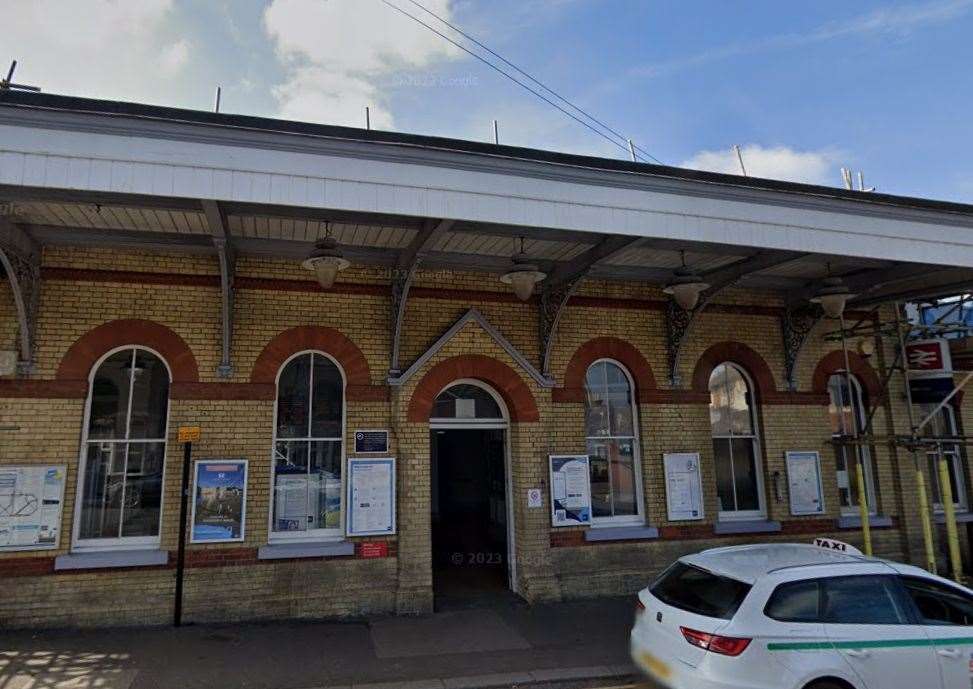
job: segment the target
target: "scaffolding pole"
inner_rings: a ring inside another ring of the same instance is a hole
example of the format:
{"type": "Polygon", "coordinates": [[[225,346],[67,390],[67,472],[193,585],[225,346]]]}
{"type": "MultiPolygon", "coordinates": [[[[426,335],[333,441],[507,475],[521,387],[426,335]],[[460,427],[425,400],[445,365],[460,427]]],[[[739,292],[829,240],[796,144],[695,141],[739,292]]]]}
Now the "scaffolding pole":
{"type": "MultiPolygon", "coordinates": [[[[864,454],[856,442],[854,456],[856,485],[864,549],[864,553],[868,556],[873,555],[870,525],[870,513],[862,463],[864,454]]],[[[839,316],[842,335],[841,340],[845,366],[845,378],[849,407],[851,411],[853,438],[857,441],[859,437],[859,426],[858,411],[855,407],[847,342],[844,315],[839,316]]],[[[847,453],[845,453],[846,473],[848,472],[848,460],[847,453]]]]}
{"type": "Polygon", "coordinates": [[[952,489],[947,462],[942,451],[942,443],[938,441],[936,445],[937,451],[936,458],[940,488],[940,494],[943,505],[946,526],[948,547],[952,569],[953,579],[959,583],[963,583],[962,566],[955,510],[953,499],[952,489]]]}
{"type": "Polygon", "coordinates": [[[917,432],[909,376],[909,364],[901,322],[901,306],[899,302],[895,302],[894,306],[895,314],[895,328],[899,345],[906,396],[908,417],[912,442],[910,448],[914,466],[918,491],[920,515],[922,528],[927,570],[933,574],[937,573],[937,567],[930,514],[930,510],[923,472],[918,460],[916,449],[917,432]]]}

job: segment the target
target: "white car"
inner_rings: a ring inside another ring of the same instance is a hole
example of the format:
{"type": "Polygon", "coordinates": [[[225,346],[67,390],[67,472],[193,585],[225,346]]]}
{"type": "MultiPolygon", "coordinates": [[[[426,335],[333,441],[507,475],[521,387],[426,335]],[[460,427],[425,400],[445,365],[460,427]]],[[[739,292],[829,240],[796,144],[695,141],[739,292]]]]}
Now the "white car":
{"type": "Polygon", "coordinates": [[[914,567],[836,550],[801,544],[769,544],[717,548],[679,559],[639,594],[638,610],[631,634],[631,655],[638,666],[661,685],[675,689],[971,689],[973,685],[973,591],[914,567]]]}

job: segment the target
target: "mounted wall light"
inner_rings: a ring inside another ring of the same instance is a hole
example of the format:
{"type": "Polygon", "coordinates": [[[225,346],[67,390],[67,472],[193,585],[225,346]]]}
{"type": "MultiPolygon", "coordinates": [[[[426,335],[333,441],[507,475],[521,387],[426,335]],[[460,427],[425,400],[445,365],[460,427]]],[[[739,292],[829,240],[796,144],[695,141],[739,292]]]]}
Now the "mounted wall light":
{"type": "Polygon", "coordinates": [[[513,268],[500,277],[500,281],[506,284],[510,284],[517,297],[523,301],[527,301],[531,296],[537,283],[546,278],[546,273],[542,272],[537,265],[531,262],[524,249],[524,237],[520,237],[520,252],[512,257],[513,268]]]}
{"type": "Polygon", "coordinates": [[[826,315],[831,318],[840,318],[844,311],[847,301],[854,296],[839,276],[832,276],[830,264],[827,265],[828,274],[810,301],[821,305],[826,315]]]}
{"type": "Polygon", "coordinates": [[[681,267],[676,270],[672,278],[666,285],[663,290],[666,294],[670,294],[678,305],[686,311],[691,311],[697,306],[701,293],[711,286],[703,280],[694,270],[686,265],[685,251],[680,251],[681,267]]]}
{"type": "Polygon", "coordinates": [[[336,241],[331,235],[331,229],[330,224],[326,223],[326,235],[316,242],[307,259],[302,263],[302,267],[315,273],[318,282],[323,289],[328,289],[332,288],[338,272],[347,268],[351,264],[344,257],[336,241]]]}

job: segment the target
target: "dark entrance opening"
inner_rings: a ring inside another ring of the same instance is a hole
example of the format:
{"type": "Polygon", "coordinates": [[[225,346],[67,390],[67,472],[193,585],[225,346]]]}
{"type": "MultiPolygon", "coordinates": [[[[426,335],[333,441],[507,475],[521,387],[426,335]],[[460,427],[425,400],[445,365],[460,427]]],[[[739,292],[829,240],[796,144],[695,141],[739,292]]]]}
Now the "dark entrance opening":
{"type": "Polygon", "coordinates": [[[433,579],[437,609],[452,603],[467,604],[489,599],[494,595],[506,591],[508,586],[507,513],[505,494],[505,431],[501,429],[439,429],[431,431],[431,488],[433,579]]]}

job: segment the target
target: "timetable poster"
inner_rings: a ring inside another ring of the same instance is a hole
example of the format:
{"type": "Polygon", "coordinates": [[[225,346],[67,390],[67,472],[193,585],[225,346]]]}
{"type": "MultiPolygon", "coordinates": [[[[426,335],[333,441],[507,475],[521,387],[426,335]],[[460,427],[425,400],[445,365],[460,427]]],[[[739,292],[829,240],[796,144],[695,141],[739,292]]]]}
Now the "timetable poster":
{"type": "Polygon", "coordinates": [[[785,454],[787,469],[791,513],[795,516],[799,515],[820,514],[824,512],[823,491],[820,468],[820,459],[817,451],[790,451],[785,454]]]}
{"type": "Polygon", "coordinates": [[[390,535],[395,533],[395,458],[371,459],[349,458],[348,502],[349,508],[347,527],[347,536],[380,535],[390,535]]]}
{"type": "Polygon", "coordinates": [[[592,521],[592,513],[590,489],[589,455],[553,455],[549,457],[550,465],[550,480],[552,516],[552,525],[556,527],[567,526],[590,525],[592,521]]]}
{"type": "Polygon", "coordinates": [[[663,458],[666,483],[667,515],[669,521],[696,520],[703,518],[703,496],[700,471],[700,453],[666,453],[663,458]]]}

